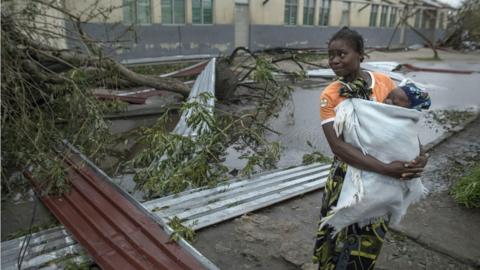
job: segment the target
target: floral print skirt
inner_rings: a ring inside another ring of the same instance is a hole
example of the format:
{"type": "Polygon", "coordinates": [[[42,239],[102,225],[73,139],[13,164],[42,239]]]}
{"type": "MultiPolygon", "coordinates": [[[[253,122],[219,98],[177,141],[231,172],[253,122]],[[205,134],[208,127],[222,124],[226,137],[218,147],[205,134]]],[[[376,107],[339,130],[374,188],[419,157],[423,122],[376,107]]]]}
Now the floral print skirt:
{"type": "MultiPolygon", "coordinates": [[[[320,270],[362,270],[373,269],[388,230],[386,222],[380,221],[361,227],[357,224],[350,225],[333,236],[333,228],[327,225],[317,231],[316,240],[313,259],[314,263],[318,263],[320,270]]],[[[347,169],[347,164],[335,158],[332,165],[326,184],[322,203],[320,219],[331,214],[332,207],[336,205],[340,194],[347,169]]]]}

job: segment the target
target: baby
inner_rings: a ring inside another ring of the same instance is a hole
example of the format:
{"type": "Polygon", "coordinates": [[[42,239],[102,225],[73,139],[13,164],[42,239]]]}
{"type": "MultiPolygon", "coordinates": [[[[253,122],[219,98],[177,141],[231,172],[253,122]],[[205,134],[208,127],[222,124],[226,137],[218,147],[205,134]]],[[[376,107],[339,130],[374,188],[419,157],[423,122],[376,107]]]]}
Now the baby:
{"type": "Polygon", "coordinates": [[[419,110],[423,109],[427,109],[431,106],[431,101],[428,93],[424,91],[411,82],[409,82],[392,90],[389,94],[385,100],[386,105],[387,104],[401,106],[401,107],[415,109],[419,110]]]}

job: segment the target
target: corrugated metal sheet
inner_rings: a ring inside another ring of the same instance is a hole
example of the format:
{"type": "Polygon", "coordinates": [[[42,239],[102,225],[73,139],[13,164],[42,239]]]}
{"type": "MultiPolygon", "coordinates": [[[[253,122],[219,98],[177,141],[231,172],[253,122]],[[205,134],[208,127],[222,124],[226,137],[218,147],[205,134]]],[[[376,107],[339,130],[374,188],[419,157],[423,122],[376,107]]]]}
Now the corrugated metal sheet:
{"type": "Polygon", "coordinates": [[[320,188],[324,187],[329,171],[330,165],[320,164],[304,166],[262,174],[250,179],[233,180],[211,189],[198,189],[150,201],[144,203],[145,207],[159,217],[167,221],[176,216],[181,219],[183,224],[197,230],[220,222],[288,199],[320,188]]]}
{"type": "MultiPolygon", "coordinates": [[[[154,220],[126,198],[105,178],[104,174],[99,174],[97,170],[87,163],[76,153],[70,152],[64,158],[68,172],[67,176],[72,186],[69,192],[59,197],[41,196],[42,201],[52,212],[68,229],[88,252],[102,269],[205,269],[193,256],[184,251],[177,243],[170,241],[168,236],[154,220]]],[[[42,191],[37,181],[30,174],[26,173],[39,191],[42,191]]]]}
{"type": "MultiPolygon", "coordinates": [[[[144,207],[152,212],[158,223],[163,224],[163,228],[171,234],[171,229],[165,225],[174,216],[181,218],[184,224],[196,230],[276,203],[323,187],[325,184],[329,166],[322,163],[283,170],[279,170],[256,175],[252,178],[235,179],[215,188],[207,189],[201,188],[158,199],[145,203],[144,207]]],[[[82,249],[76,241],[62,228],[57,228],[33,236],[31,250],[26,257],[29,265],[38,268],[39,264],[48,265],[48,269],[58,269],[62,265],[58,261],[66,256],[76,261],[88,260],[88,257],[82,256],[82,249]]],[[[188,99],[196,99],[201,92],[208,92],[214,95],[215,69],[215,59],[212,59],[197,80],[188,99]]],[[[2,245],[2,267],[12,266],[18,253],[22,238],[7,242],[2,245]],[[3,264],[4,260],[11,264],[3,264]],[[5,245],[9,249],[4,249],[5,245]]],[[[180,240],[179,244],[201,262],[203,266],[209,269],[217,268],[184,240],[180,240]]],[[[186,112],[181,118],[174,132],[186,136],[195,136],[196,132],[185,124],[190,112],[186,112]]],[[[206,102],[211,109],[214,105],[213,98],[206,102]]],[[[97,169],[97,172],[109,178],[97,169]]],[[[132,199],[131,199],[132,203],[139,203],[132,199]]],[[[89,163],[91,167],[96,168],[93,164],[89,163]]],[[[88,162],[87,158],[82,158],[88,162]]]]}
{"type": "MultiPolygon", "coordinates": [[[[214,58],[209,61],[209,63],[202,72],[197,78],[193,86],[188,98],[187,102],[201,102],[198,96],[204,93],[210,93],[212,98],[209,98],[205,104],[210,112],[213,113],[215,90],[215,67],[216,59],[214,58]]],[[[197,136],[198,131],[207,129],[206,123],[202,124],[195,130],[188,126],[186,121],[190,116],[192,114],[192,110],[188,110],[183,112],[178,123],[173,131],[173,133],[180,135],[187,136],[197,136]]]]}
{"type": "MultiPolygon", "coordinates": [[[[144,203],[144,207],[149,210],[164,223],[175,216],[182,217],[184,225],[190,225],[196,230],[282,201],[323,187],[325,184],[329,166],[322,164],[312,164],[314,165],[303,166],[259,174],[251,178],[235,179],[217,187],[208,189],[201,188],[184,192],[179,194],[161,198],[144,203]]],[[[31,250],[26,257],[29,266],[38,266],[40,262],[47,264],[57,261],[67,255],[79,261],[82,249],[69,234],[65,229],[56,228],[33,235],[31,242],[31,250]]],[[[14,265],[23,237],[2,243],[2,269],[17,269],[14,265]]],[[[202,258],[207,261],[204,265],[208,265],[208,259],[202,258]]]]}
{"type": "MultiPolygon", "coordinates": [[[[52,269],[62,268],[62,264],[61,259],[67,257],[71,260],[78,261],[90,260],[90,258],[80,255],[85,252],[82,248],[63,227],[60,227],[46,232],[33,235],[26,256],[26,261],[22,264],[25,269],[30,267],[52,269]]],[[[206,102],[213,109],[214,103],[213,103],[215,75],[215,58],[208,62],[208,66],[197,79],[193,88],[189,96],[189,100],[196,100],[199,94],[206,92],[210,92],[213,97],[206,102]]],[[[24,238],[21,238],[6,242],[2,246],[2,269],[17,269],[16,261],[24,238]]],[[[188,251],[208,269],[217,269],[215,265],[197,251],[188,243],[181,239],[178,244],[188,251]]],[[[186,120],[190,112],[186,112],[177,125],[176,130],[179,134],[186,136],[192,135],[195,131],[187,127],[186,120]]],[[[207,64],[207,62],[203,62],[180,71],[181,74],[192,72],[197,72],[199,68],[204,68],[207,64]]],[[[154,89],[148,89],[130,93],[123,93],[118,95],[124,96],[137,95],[141,96],[155,93],[154,89]]],[[[77,153],[85,161],[98,173],[108,179],[110,179],[85,157],[77,153]]],[[[163,225],[162,227],[170,234],[173,232],[169,226],[163,223],[163,220],[157,219],[157,222],[163,225]]],[[[135,200],[131,199],[132,204],[139,203],[135,200]]],[[[175,72],[168,75],[174,75],[179,72],[175,72]]],[[[126,193],[122,190],[117,190],[121,193],[126,193]]],[[[129,193],[123,196],[130,197],[129,193]]]]}

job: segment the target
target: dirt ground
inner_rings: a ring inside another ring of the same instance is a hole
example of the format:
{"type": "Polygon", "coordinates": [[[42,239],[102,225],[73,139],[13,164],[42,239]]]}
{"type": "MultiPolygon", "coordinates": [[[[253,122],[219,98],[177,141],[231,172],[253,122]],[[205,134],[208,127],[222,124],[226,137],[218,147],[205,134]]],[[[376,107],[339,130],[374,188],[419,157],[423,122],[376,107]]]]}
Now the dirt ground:
{"type": "MultiPolygon", "coordinates": [[[[193,244],[200,252],[215,263],[221,269],[279,269],[317,269],[310,262],[314,242],[314,238],[322,196],[322,191],[317,191],[259,211],[198,231],[199,239],[193,244]]],[[[474,124],[465,131],[435,148],[426,171],[424,180],[427,186],[435,192],[432,196],[447,197],[450,185],[459,177],[458,169],[454,175],[450,175],[451,169],[459,166],[466,166],[472,162],[480,160],[480,121],[476,120],[474,124]],[[464,153],[470,153],[468,158],[464,159],[464,153]]],[[[453,256],[446,256],[444,252],[440,252],[402,233],[390,232],[377,265],[377,269],[473,269],[460,258],[453,256]]],[[[419,60],[433,56],[430,49],[422,49],[416,51],[386,52],[374,51],[369,53],[370,58],[366,61],[398,61],[402,63],[430,63],[419,60]]],[[[456,63],[480,65],[480,51],[466,54],[452,52],[440,51],[440,57],[444,60],[436,63],[456,63]]],[[[38,220],[38,224],[51,222],[49,215],[40,215],[45,216],[45,220],[38,220]]],[[[25,206],[25,211],[31,211],[30,204],[25,206]]],[[[2,225],[2,238],[7,234],[2,225]]],[[[235,105],[229,105],[242,107],[243,103],[235,105]]],[[[26,222],[13,220],[17,223],[26,222]]]]}
{"type": "MultiPolygon", "coordinates": [[[[221,269],[317,269],[310,262],[322,196],[322,191],[316,191],[288,201],[202,230],[198,232],[199,237],[194,246],[221,269]]],[[[449,188],[461,175],[466,167],[473,163],[480,161],[480,119],[478,119],[463,132],[452,137],[432,150],[430,160],[423,177],[424,184],[432,191],[429,197],[435,203],[423,202],[427,205],[437,205],[441,198],[455,204],[448,193],[449,188]]],[[[377,269],[474,269],[472,262],[453,252],[430,245],[418,238],[396,231],[390,231],[377,264],[377,269]]],[[[370,53],[369,61],[398,61],[402,63],[431,63],[420,60],[433,56],[429,48],[415,51],[392,52],[388,53],[376,51],[370,53]]],[[[440,51],[441,61],[434,63],[464,64],[476,66],[480,61],[480,52],[466,54],[452,52],[440,51]]],[[[418,226],[427,226],[425,223],[418,226]]],[[[435,226],[430,229],[435,231],[435,226]]]]}
{"type": "MultiPolygon", "coordinates": [[[[322,191],[317,191],[265,209],[199,231],[199,239],[194,245],[201,253],[211,260],[221,269],[274,269],[278,270],[297,269],[317,269],[310,261],[314,242],[314,237],[322,195],[322,191]]],[[[438,197],[449,198],[448,189],[465,171],[457,168],[465,168],[474,163],[480,161],[480,117],[465,130],[442,143],[433,150],[423,178],[424,183],[432,190],[429,197],[438,204],[438,197]]],[[[452,253],[448,254],[443,250],[439,250],[424,243],[401,233],[391,231],[383,248],[376,269],[475,269],[468,262],[452,253]]],[[[466,215],[470,215],[472,211],[467,211],[466,215]]],[[[426,226],[424,223],[417,226],[426,226]]],[[[472,210],[478,214],[478,210],[472,210]]]]}

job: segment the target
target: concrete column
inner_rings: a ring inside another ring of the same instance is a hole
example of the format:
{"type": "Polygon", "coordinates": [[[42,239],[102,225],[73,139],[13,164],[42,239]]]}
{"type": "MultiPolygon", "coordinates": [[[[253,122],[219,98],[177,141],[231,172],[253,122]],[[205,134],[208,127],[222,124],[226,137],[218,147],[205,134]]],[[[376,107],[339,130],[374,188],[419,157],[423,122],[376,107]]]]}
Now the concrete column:
{"type": "Polygon", "coordinates": [[[151,0],[151,14],[152,24],[160,24],[161,22],[161,1],[156,0],[158,1],[151,0]]]}
{"type": "Polygon", "coordinates": [[[297,25],[303,25],[303,14],[304,0],[298,0],[297,3],[297,25]]]}
{"type": "Polygon", "coordinates": [[[320,2],[322,0],[315,0],[314,18],[314,25],[318,25],[319,23],[319,18],[320,2]]]}
{"type": "Polygon", "coordinates": [[[192,24],[192,0],[185,0],[185,9],[186,7],[185,16],[185,23],[188,24],[192,24]]]}
{"type": "MultiPolygon", "coordinates": [[[[400,26],[400,39],[399,41],[401,45],[405,45],[405,30],[406,26],[405,23],[402,23],[400,26]]],[[[402,13],[401,15],[400,13],[400,20],[406,16],[410,11],[410,10],[408,6],[406,6],[402,13]]]]}

